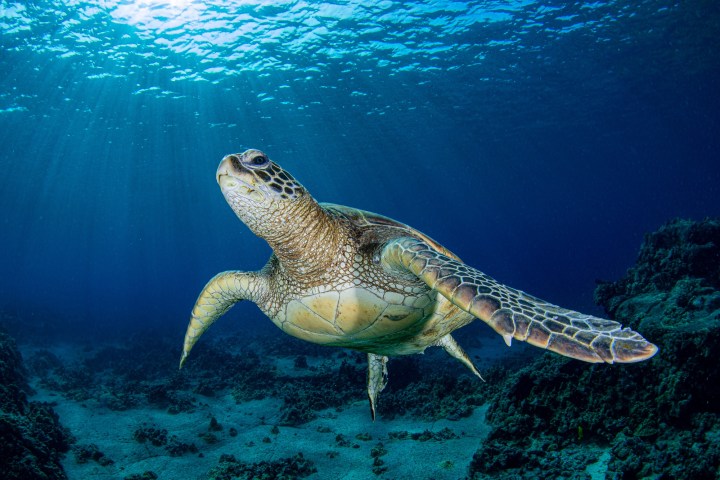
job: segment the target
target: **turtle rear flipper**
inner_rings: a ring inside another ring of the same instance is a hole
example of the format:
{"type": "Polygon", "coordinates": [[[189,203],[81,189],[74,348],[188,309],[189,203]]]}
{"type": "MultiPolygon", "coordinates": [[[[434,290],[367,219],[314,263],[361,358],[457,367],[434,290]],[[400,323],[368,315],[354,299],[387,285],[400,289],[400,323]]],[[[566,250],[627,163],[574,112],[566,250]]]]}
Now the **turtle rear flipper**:
{"type": "Polygon", "coordinates": [[[481,272],[439,252],[423,241],[410,237],[401,237],[390,242],[383,248],[382,261],[386,268],[403,270],[411,272],[458,307],[484,321],[503,337],[509,347],[513,338],[573,358],[589,362],[626,363],[642,361],[651,357],[657,352],[657,347],[643,338],[640,334],[613,321],[583,314],[556,306],[522,292],[503,285],[481,272]]]}

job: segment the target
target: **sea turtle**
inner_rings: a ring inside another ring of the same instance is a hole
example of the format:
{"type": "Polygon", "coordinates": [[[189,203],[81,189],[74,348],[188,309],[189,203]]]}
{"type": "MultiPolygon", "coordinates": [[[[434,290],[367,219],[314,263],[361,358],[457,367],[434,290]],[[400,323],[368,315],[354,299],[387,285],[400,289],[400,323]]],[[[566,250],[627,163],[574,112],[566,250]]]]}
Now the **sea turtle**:
{"type": "Polygon", "coordinates": [[[281,330],[295,337],[322,345],[345,347],[366,353],[369,363],[367,386],[372,419],[375,415],[377,395],[386,386],[388,356],[422,353],[429,346],[440,346],[482,378],[470,359],[450,334],[479,317],[502,336],[509,347],[513,338],[586,362],[638,362],[655,355],[657,347],[629,328],[623,328],[619,323],[565,309],[504,285],[461,261],[458,257],[425,234],[385,216],[343,206],[317,202],[293,176],[257,149],[224,156],[215,176],[231,209],[254,233],[267,241],[274,252],[263,269],[254,272],[226,271],[209,280],[196,301],[184,340],[181,367],[201,335],[239,300],[252,300],[281,330]]]}

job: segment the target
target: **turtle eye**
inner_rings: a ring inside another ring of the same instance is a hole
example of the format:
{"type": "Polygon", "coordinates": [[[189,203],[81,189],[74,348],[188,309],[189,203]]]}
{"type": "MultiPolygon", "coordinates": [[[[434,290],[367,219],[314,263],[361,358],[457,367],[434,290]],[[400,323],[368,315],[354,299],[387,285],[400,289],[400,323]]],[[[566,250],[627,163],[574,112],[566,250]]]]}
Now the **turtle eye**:
{"type": "Polygon", "coordinates": [[[268,157],[262,154],[259,154],[254,156],[246,163],[253,167],[261,167],[267,164],[269,161],[268,157]]]}

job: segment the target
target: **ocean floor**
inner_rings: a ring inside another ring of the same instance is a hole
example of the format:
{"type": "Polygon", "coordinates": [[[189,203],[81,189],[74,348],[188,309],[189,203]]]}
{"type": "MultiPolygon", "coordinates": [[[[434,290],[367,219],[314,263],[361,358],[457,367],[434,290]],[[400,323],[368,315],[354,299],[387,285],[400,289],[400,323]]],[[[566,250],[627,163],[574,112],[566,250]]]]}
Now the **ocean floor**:
{"type": "MultiPolygon", "coordinates": [[[[253,381],[267,384],[292,381],[311,389],[329,376],[328,390],[345,390],[337,395],[338,403],[299,417],[288,415],[288,398],[279,384],[256,395],[238,394],[235,375],[220,367],[213,373],[209,358],[226,364],[228,359],[215,358],[230,347],[234,338],[210,338],[189,360],[189,367],[178,373],[175,363],[177,348],[170,354],[170,345],[159,341],[154,350],[128,362],[147,346],[81,345],[19,345],[30,372],[31,401],[48,402],[59,416],[60,423],[69,430],[76,441],[61,463],[69,479],[101,478],[166,479],[253,478],[246,470],[271,471],[267,479],[284,472],[287,478],[346,479],[388,478],[397,479],[456,479],[466,477],[471,459],[491,430],[485,419],[487,407],[482,398],[489,385],[464,372],[464,367],[437,349],[405,361],[391,360],[389,382],[404,385],[393,392],[390,386],[380,397],[379,416],[373,423],[364,389],[364,356],[341,349],[317,348],[271,332],[242,348],[242,358],[253,358],[251,373],[260,378],[264,369],[272,374],[253,381]],[[475,400],[458,415],[424,410],[427,394],[413,398],[414,379],[427,374],[427,380],[458,381],[472,389],[475,400]],[[333,382],[331,378],[345,368],[352,380],[333,382]],[[214,377],[212,390],[197,388],[209,377],[214,377]],[[394,408],[399,402],[407,402],[407,410],[394,408]],[[286,354],[301,346],[303,355],[286,354]],[[164,396],[156,391],[158,387],[173,394],[164,396]],[[133,367],[147,370],[147,378],[133,367]],[[193,360],[202,366],[193,370],[193,360]],[[168,359],[155,358],[168,353],[168,359]]],[[[493,337],[468,349],[482,371],[510,358],[520,362],[529,352],[525,347],[508,349],[500,338],[491,346],[493,337]]]]}
{"type": "Polygon", "coordinates": [[[219,462],[221,455],[231,455],[244,462],[274,461],[301,453],[314,464],[318,472],[310,478],[325,479],[364,479],[373,477],[373,451],[380,443],[386,452],[381,458],[388,478],[405,479],[427,478],[454,479],[464,476],[467,465],[488,431],[484,418],[485,409],[481,407],[471,416],[460,423],[441,420],[434,422],[420,422],[403,419],[371,423],[368,418],[366,404],[352,405],[341,412],[323,411],[318,419],[298,427],[274,427],[272,412],[278,411],[279,401],[275,399],[252,401],[239,405],[228,395],[207,402],[191,414],[177,415],[145,409],[122,413],[105,410],[95,410],[74,402],[59,402],[55,408],[63,422],[81,442],[94,444],[114,463],[106,467],[94,462],[78,463],[71,454],[63,463],[69,478],[114,478],[151,471],[165,479],[202,478],[219,462]],[[139,443],[132,436],[137,429],[148,425],[169,431],[182,442],[196,445],[199,451],[180,457],[173,456],[161,446],[154,446],[149,442],[139,443]],[[426,431],[437,433],[448,429],[459,438],[420,440],[391,438],[390,434],[399,432],[422,433],[426,431]],[[223,430],[214,432],[213,441],[207,442],[210,420],[214,416],[223,430]],[[228,433],[232,427],[238,432],[228,433]]]}

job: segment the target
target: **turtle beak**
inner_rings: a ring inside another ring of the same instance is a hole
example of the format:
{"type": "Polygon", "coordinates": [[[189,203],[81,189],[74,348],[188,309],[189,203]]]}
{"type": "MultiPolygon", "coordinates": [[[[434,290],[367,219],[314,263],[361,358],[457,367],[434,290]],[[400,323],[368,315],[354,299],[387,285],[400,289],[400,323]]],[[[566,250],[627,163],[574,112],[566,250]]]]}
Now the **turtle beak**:
{"type": "Polygon", "coordinates": [[[230,175],[229,156],[225,156],[221,161],[216,172],[216,179],[218,183],[222,186],[221,179],[230,175]]]}
{"type": "Polygon", "coordinates": [[[220,163],[216,172],[216,178],[221,190],[230,202],[230,197],[241,196],[260,204],[264,199],[264,194],[257,188],[258,179],[249,171],[240,165],[236,155],[227,155],[220,163]]]}
{"type": "Polygon", "coordinates": [[[250,187],[255,187],[257,181],[254,175],[240,164],[237,155],[232,154],[224,157],[220,163],[216,172],[216,179],[222,188],[224,185],[236,185],[239,181],[246,184],[250,187]]]}
{"type": "Polygon", "coordinates": [[[228,155],[221,161],[216,172],[216,180],[224,192],[226,188],[232,188],[238,186],[238,179],[236,174],[236,170],[233,166],[232,161],[233,157],[232,155],[228,155]]]}

